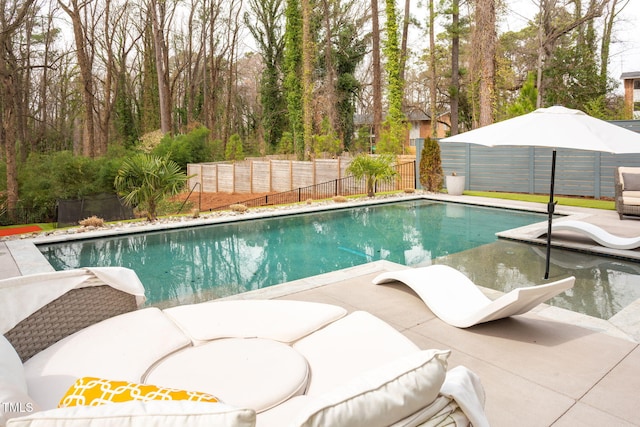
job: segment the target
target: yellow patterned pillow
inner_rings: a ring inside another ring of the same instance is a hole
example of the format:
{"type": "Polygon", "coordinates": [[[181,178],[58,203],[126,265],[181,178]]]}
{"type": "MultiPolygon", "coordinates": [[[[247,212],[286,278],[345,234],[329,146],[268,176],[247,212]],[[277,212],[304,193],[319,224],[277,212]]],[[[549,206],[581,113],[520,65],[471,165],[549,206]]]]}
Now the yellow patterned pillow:
{"type": "Polygon", "coordinates": [[[58,407],[83,406],[96,406],[110,403],[137,400],[147,401],[152,400],[183,400],[205,402],[218,402],[219,400],[214,396],[206,393],[166,388],[150,385],[131,383],[124,381],[114,381],[91,377],[84,377],[77,380],[69,389],[59,403],[58,407]]]}

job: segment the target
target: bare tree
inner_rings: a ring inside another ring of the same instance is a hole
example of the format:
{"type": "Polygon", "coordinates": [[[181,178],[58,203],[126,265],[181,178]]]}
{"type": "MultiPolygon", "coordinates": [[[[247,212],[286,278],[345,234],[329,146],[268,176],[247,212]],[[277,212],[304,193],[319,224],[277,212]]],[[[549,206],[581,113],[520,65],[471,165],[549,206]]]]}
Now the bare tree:
{"type": "Polygon", "coordinates": [[[96,96],[94,86],[93,63],[93,46],[91,46],[93,39],[90,32],[93,27],[91,23],[87,24],[84,22],[86,17],[93,16],[92,12],[87,10],[89,6],[89,2],[78,2],[78,0],[70,0],[69,4],[65,4],[63,0],[58,0],[59,4],[71,20],[73,28],[74,39],[78,64],[83,89],[82,93],[84,109],[82,143],[82,154],[86,156],[92,157],[96,154],[96,134],[94,117],[94,113],[96,109],[95,102],[96,96]]]}
{"type": "Polygon", "coordinates": [[[459,0],[453,0],[451,7],[452,21],[451,60],[451,86],[449,91],[450,95],[450,111],[451,135],[458,135],[459,125],[459,110],[460,88],[459,61],[460,31],[459,8],[459,0]]]}
{"type": "Polygon", "coordinates": [[[575,1],[574,19],[560,26],[556,21],[558,11],[557,4],[557,0],[539,0],[538,27],[538,48],[537,71],[537,77],[536,81],[538,90],[537,108],[541,108],[544,90],[542,78],[544,64],[547,58],[552,54],[555,44],[559,38],[576,28],[602,15],[604,8],[611,0],[590,0],[588,9],[583,16],[581,6],[581,1],[575,1]]]}
{"type": "Polygon", "coordinates": [[[18,60],[14,52],[14,38],[19,31],[34,4],[34,0],[26,0],[22,2],[16,2],[0,0],[0,147],[4,148],[4,155],[6,163],[7,193],[6,191],[7,209],[10,216],[14,215],[18,200],[18,191],[16,147],[18,142],[18,112],[21,108],[18,104],[19,96],[18,75],[19,71],[18,60]]]}
{"type": "Polygon", "coordinates": [[[378,0],[371,0],[372,28],[372,84],[373,106],[373,115],[372,119],[375,138],[379,139],[381,136],[382,110],[382,71],[380,55],[380,32],[379,19],[378,0]]]}

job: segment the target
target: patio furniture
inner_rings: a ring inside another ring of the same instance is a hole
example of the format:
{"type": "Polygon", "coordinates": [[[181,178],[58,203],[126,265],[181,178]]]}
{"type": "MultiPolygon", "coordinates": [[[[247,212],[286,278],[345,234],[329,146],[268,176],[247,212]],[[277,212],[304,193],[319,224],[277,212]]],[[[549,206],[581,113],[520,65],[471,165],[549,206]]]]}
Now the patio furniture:
{"type": "Polygon", "coordinates": [[[640,167],[617,167],[614,175],[615,181],[615,206],[621,220],[624,219],[624,215],[640,215],[640,167]]]}
{"type": "Polygon", "coordinates": [[[571,277],[547,284],[529,287],[517,288],[492,301],[466,276],[459,271],[451,267],[443,265],[433,265],[428,267],[416,268],[382,273],[373,279],[374,284],[382,284],[397,281],[404,283],[417,293],[433,313],[446,323],[459,328],[467,328],[482,323],[500,319],[524,313],[555,296],[574,286],[575,278],[571,277]]]}
{"type": "MultiPolygon", "coordinates": [[[[106,426],[178,425],[185,426],[350,426],[461,425],[488,426],[483,407],[484,392],[477,376],[461,365],[447,371],[448,350],[422,350],[390,325],[366,312],[359,311],[348,313],[344,308],[327,304],[286,300],[236,300],[214,301],[167,308],[146,307],[113,316],[80,329],[21,360],[14,348],[20,348],[30,334],[11,334],[14,327],[49,309],[49,305],[67,303],[71,317],[87,308],[70,300],[98,285],[96,276],[82,270],[0,280],[0,314],[9,309],[13,314],[0,323],[3,335],[0,339],[0,401],[9,405],[0,405],[0,426],[71,426],[97,425],[106,426]],[[220,402],[180,400],[139,400],[90,406],[57,407],[67,390],[82,393],[85,385],[94,382],[108,386],[111,381],[132,383],[126,387],[136,391],[146,384],[179,390],[178,394],[194,395],[198,392],[217,397],[220,402]],[[50,296],[26,308],[10,309],[22,305],[23,286],[33,295],[40,289],[50,296]],[[51,301],[50,283],[56,283],[62,296],[51,301]],[[61,284],[60,275],[73,283],[70,290],[63,292],[61,284]]],[[[65,329],[66,316],[50,317],[47,325],[35,321],[33,328],[50,330],[65,329]]],[[[110,277],[131,278],[132,274],[115,274],[110,277]]],[[[111,283],[121,289],[128,286],[111,283]]]]}
{"type": "MultiPolygon", "coordinates": [[[[569,231],[581,234],[593,240],[602,246],[609,248],[624,250],[631,250],[640,247],[640,237],[632,237],[628,238],[614,235],[596,225],[582,221],[570,220],[553,222],[552,231],[569,231]]],[[[547,234],[547,226],[543,229],[537,230],[534,234],[535,238],[547,234]]]]}

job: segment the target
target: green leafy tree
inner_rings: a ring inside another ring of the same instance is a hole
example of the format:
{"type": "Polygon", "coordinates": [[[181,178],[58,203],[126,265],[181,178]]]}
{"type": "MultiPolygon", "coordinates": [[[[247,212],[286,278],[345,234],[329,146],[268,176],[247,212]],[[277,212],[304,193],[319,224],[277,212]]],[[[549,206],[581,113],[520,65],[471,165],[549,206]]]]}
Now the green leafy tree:
{"type": "Polygon", "coordinates": [[[442,189],[443,179],[443,174],[440,148],[438,143],[433,139],[427,138],[421,154],[419,170],[419,177],[421,185],[429,191],[433,192],[437,192],[442,189]]]}
{"type": "Polygon", "coordinates": [[[507,118],[510,118],[518,116],[534,111],[536,108],[536,103],[538,92],[535,86],[535,73],[529,73],[526,81],[521,89],[517,100],[507,107],[507,118]]]}
{"type": "Polygon", "coordinates": [[[244,160],[244,154],[243,150],[242,141],[238,134],[235,134],[230,137],[225,150],[225,156],[226,160],[237,161],[244,160]]]}
{"type": "Polygon", "coordinates": [[[355,153],[359,153],[368,152],[371,148],[371,130],[369,126],[360,126],[357,131],[356,136],[351,147],[355,153]]]}
{"type": "Polygon", "coordinates": [[[245,23],[256,41],[264,62],[260,85],[260,98],[263,111],[262,116],[262,123],[264,130],[264,138],[270,152],[275,151],[287,123],[286,110],[286,103],[283,97],[281,71],[284,59],[284,42],[280,21],[282,17],[282,10],[283,0],[249,0],[249,6],[253,16],[245,14],[245,23]]]}
{"type": "Polygon", "coordinates": [[[284,83],[285,95],[289,119],[290,131],[293,138],[294,151],[300,160],[305,157],[304,148],[303,105],[302,71],[301,67],[302,61],[302,14],[299,0],[287,0],[286,13],[285,11],[286,20],[284,58],[285,79],[284,83]]]}
{"type": "Polygon", "coordinates": [[[293,135],[289,132],[284,132],[279,143],[278,148],[278,153],[283,154],[292,154],[295,152],[294,147],[294,142],[293,135]]]}
{"type": "Polygon", "coordinates": [[[341,142],[332,128],[327,117],[323,117],[321,125],[322,135],[314,135],[314,150],[317,155],[321,153],[328,153],[334,155],[339,154],[341,150],[340,143],[341,142]]]}
{"type": "Polygon", "coordinates": [[[119,170],[114,181],[114,186],[127,205],[140,208],[146,208],[148,221],[154,221],[157,217],[157,210],[158,204],[168,197],[179,193],[184,187],[187,177],[178,164],[167,157],[162,157],[142,153],[126,159],[119,170]]]}
{"type": "Polygon", "coordinates": [[[388,110],[388,114],[383,127],[381,138],[377,146],[378,152],[383,153],[399,154],[402,153],[407,128],[406,123],[406,118],[402,110],[402,105],[404,93],[404,83],[400,76],[400,50],[398,40],[398,28],[396,8],[394,0],[386,0],[386,38],[384,41],[383,51],[387,59],[385,66],[388,78],[388,97],[389,103],[388,110]]]}
{"type": "Polygon", "coordinates": [[[357,67],[363,59],[367,51],[367,40],[360,36],[359,28],[351,21],[345,20],[337,30],[337,46],[334,48],[335,64],[337,74],[336,95],[337,99],[338,133],[343,140],[345,148],[351,148],[354,131],[354,125],[353,120],[355,112],[355,103],[359,92],[361,88],[361,84],[355,76],[357,67]]]}
{"type": "Polygon", "coordinates": [[[167,157],[176,162],[186,172],[187,164],[205,162],[213,160],[212,154],[214,149],[208,139],[210,132],[206,127],[201,126],[192,130],[191,132],[173,137],[169,134],[165,135],[158,146],[151,153],[161,157],[167,157]]]}
{"type": "Polygon", "coordinates": [[[353,159],[346,171],[351,174],[357,179],[366,179],[367,196],[371,197],[375,197],[375,186],[377,182],[382,182],[391,180],[397,175],[397,171],[393,167],[395,163],[395,156],[389,154],[373,157],[366,154],[361,154],[353,159]]]}

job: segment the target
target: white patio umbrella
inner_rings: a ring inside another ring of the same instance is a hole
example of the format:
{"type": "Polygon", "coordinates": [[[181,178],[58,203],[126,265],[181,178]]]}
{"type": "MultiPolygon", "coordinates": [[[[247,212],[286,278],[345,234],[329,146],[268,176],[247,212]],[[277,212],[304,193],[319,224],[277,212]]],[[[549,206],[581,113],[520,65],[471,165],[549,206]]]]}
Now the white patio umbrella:
{"type": "Polygon", "coordinates": [[[547,206],[548,218],[547,249],[545,279],[548,279],[552,220],[555,206],[554,195],[556,148],[563,148],[607,152],[616,154],[633,153],[640,153],[640,134],[590,116],[581,111],[558,106],[541,108],[527,114],[443,139],[440,141],[478,144],[492,147],[497,146],[529,146],[553,148],[549,202],[547,206]]]}

